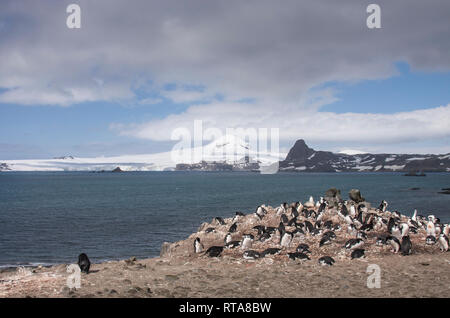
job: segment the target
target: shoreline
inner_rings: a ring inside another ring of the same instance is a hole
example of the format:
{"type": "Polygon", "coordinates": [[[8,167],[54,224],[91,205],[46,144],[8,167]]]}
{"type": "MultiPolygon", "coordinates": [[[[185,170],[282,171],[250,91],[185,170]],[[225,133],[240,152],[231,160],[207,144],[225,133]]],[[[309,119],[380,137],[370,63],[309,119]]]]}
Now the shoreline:
{"type": "MultiPolygon", "coordinates": [[[[223,240],[231,225],[236,222],[238,226],[232,237],[237,241],[246,233],[257,235],[254,226],[277,227],[281,219],[274,208],[268,206],[266,215],[260,220],[253,212],[235,220],[226,217],[221,223],[215,218],[209,223],[203,222],[197,231],[185,239],[174,243],[163,243],[159,257],[107,261],[91,264],[90,274],[81,273],[81,289],[70,289],[67,285],[68,274],[66,264],[0,270],[0,297],[177,297],[200,298],[217,297],[222,298],[245,297],[255,298],[328,297],[447,297],[450,291],[450,252],[440,252],[438,244],[430,245],[425,244],[426,231],[422,228],[411,234],[412,254],[404,256],[399,253],[394,254],[390,245],[378,246],[375,242],[380,234],[385,233],[385,229],[377,231],[368,231],[364,242],[365,258],[350,258],[351,251],[342,247],[353,234],[347,232],[345,224],[332,208],[326,210],[324,219],[342,227],[336,230],[337,237],[331,244],[319,245],[322,235],[305,234],[294,238],[290,246],[281,248],[279,254],[266,256],[255,260],[243,259],[244,250],[240,248],[224,249],[219,257],[208,257],[203,253],[209,246],[224,246],[223,240]],[[295,252],[297,244],[307,242],[310,247],[309,260],[289,260],[288,253],[295,252]],[[368,269],[369,264],[379,265],[381,288],[368,288],[367,281],[369,276],[368,269]],[[319,265],[319,258],[326,255],[336,260],[333,266],[319,265]],[[202,253],[195,253],[193,247],[195,238],[200,238],[205,247],[202,253]]],[[[250,249],[260,252],[267,248],[279,248],[279,235],[275,236],[264,243],[256,239],[250,249]]],[[[367,214],[382,213],[370,207],[370,203],[364,202],[368,209],[367,214]]],[[[407,216],[400,215],[400,222],[406,222],[407,216]]],[[[308,208],[317,212],[317,207],[308,208]]],[[[389,218],[392,212],[385,212],[389,218]]],[[[299,217],[306,222],[307,217],[299,217]]]]}

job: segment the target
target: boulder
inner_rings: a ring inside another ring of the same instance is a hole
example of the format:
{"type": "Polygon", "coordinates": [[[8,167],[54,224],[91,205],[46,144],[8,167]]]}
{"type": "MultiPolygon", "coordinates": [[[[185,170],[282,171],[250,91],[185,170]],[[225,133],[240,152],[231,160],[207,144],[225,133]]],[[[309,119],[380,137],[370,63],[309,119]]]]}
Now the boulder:
{"type": "Polygon", "coordinates": [[[361,195],[360,190],[356,189],[351,189],[349,192],[349,198],[355,202],[357,203],[364,202],[365,200],[361,195]]]}
{"type": "Polygon", "coordinates": [[[335,205],[339,202],[342,201],[341,194],[340,190],[335,188],[331,188],[327,190],[325,194],[325,199],[331,206],[335,205]]]}

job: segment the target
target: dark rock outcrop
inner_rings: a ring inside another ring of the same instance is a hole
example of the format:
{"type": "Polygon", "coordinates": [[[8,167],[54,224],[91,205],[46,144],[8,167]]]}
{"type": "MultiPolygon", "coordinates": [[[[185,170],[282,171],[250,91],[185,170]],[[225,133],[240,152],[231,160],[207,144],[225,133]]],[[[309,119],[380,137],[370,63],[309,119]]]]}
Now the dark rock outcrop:
{"type": "Polygon", "coordinates": [[[355,202],[357,203],[364,202],[365,200],[361,195],[360,190],[356,189],[351,189],[349,192],[349,198],[355,202]]]}

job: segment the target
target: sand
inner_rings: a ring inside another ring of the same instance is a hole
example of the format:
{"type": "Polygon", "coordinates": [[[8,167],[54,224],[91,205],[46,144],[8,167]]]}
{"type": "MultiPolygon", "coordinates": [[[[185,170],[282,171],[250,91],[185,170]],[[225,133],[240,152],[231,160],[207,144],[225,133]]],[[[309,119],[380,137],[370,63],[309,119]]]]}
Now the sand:
{"type": "MultiPolygon", "coordinates": [[[[243,251],[239,248],[224,251],[220,257],[213,258],[193,252],[193,240],[199,236],[206,248],[213,245],[223,245],[223,238],[232,224],[231,219],[225,219],[227,225],[219,225],[214,221],[202,224],[198,232],[194,233],[185,240],[167,245],[160,257],[146,259],[114,261],[97,264],[92,264],[90,274],[81,273],[81,287],[70,289],[67,285],[67,263],[46,268],[42,267],[26,269],[21,268],[0,273],[0,297],[178,297],[198,298],[213,297],[253,297],[257,298],[272,297],[431,297],[448,297],[450,293],[450,252],[441,252],[437,245],[430,246],[425,244],[425,230],[421,230],[416,234],[410,234],[413,245],[413,255],[403,256],[392,252],[390,246],[375,246],[375,239],[380,233],[371,231],[364,247],[367,256],[362,259],[350,259],[350,252],[342,248],[344,244],[352,235],[343,230],[336,232],[337,238],[332,244],[319,247],[320,236],[314,237],[308,235],[294,240],[290,247],[277,255],[254,260],[243,260],[242,255],[243,251]],[[294,251],[299,242],[307,242],[311,248],[310,260],[302,261],[290,261],[285,253],[294,251]],[[367,272],[368,268],[372,263],[380,267],[380,287],[369,288],[367,282],[373,282],[373,271],[367,272]],[[318,259],[325,255],[332,256],[337,262],[332,266],[323,266],[318,264],[318,259]],[[214,227],[215,231],[209,234],[204,231],[207,227],[214,227]]],[[[233,239],[239,239],[243,233],[249,233],[257,220],[250,214],[238,222],[238,231],[233,234],[233,239]]],[[[263,220],[262,224],[275,227],[280,221],[273,209],[269,209],[269,213],[263,220]]],[[[278,247],[276,236],[272,241],[254,243],[252,249],[260,251],[268,247],[278,247]]],[[[330,211],[325,217],[339,222],[334,212],[330,211]]]]}

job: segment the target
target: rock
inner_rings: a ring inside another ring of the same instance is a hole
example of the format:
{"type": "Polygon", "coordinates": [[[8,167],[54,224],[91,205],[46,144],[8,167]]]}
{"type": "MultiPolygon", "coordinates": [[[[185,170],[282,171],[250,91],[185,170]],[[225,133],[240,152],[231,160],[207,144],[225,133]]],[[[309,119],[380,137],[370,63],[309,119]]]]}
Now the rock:
{"type": "Polygon", "coordinates": [[[171,253],[170,252],[171,247],[171,243],[167,242],[163,242],[162,247],[161,245],[160,257],[169,257],[171,253]]]}
{"type": "Polygon", "coordinates": [[[325,194],[325,199],[331,206],[336,205],[338,202],[342,201],[341,194],[340,190],[335,188],[331,188],[327,190],[325,194]]]}
{"type": "Polygon", "coordinates": [[[351,189],[349,192],[349,198],[355,202],[357,203],[364,202],[365,200],[361,195],[360,190],[356,189],[351,189]]]}
{"type": "Polygon", "coordinates": [[[120,172],[124,172],[120,167],[116,167],[114,170],[111,171],[115,173],[120,172]]]}

